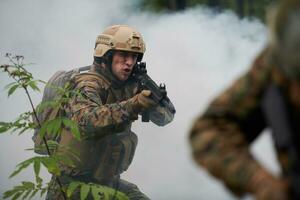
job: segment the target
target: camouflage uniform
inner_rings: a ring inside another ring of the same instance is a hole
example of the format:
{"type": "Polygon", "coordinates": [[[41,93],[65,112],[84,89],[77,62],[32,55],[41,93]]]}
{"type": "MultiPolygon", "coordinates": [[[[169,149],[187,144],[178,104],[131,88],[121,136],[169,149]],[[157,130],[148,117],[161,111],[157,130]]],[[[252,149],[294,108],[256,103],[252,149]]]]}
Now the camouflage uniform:
{"type": "MultiPolygon", "coordinates": [[[[131,200],[144,199],[149,199],[146,195],[141,192],[136,185],[120,179],[120,174],[127,170],[133,158],[138,140],[136,134],[131,131],[131,123],[139,117],[137,116],[145,111],[149,114],[150,120],[159,126],[163,126],[172,121],[174,114],[166,108],[159,105],[149,98],[150,92],[142,89],[141,86],[137,80],[132,76],[125,80],[120,81],[112,71],[113,67],[112,64],[114,51],[124,51],[133,53],[138,56],[135,62],[141,62],[145,49],[145,44],[141,35],[138,31],[133,28],[126,25],[114,25],[106,28],[97,38],[94,51],[94,62],[89,72],[77,74],[71,79],[71,90],[78,91],[82,95],[74,95],[64,108],[64,115],[75,122],[79,125],[82,139],[79,141],[74,138],[70,131],[66,129],[61,133],[60,144],[65,148],[59,147],[55,153],[59,155],[67,155],[75,162],[73,167],[60,164],[62,174],[59,178],[63,186],[73,181],[80,181],[88,183],[92,182],[114,188],[126,194],[131,200]],[[79,151],[79,160],[70,155],[66,149],[74,149],[79,151]]],[[[46,199],[63,199],[58,183],[52,178],[46,199]]],[[[79,199],[79,190],[75,192],[71,199],[79,199]]],[[[168,100],[169,105],[173,104],[168,100]]]]}
{"type": "Polygon", "coordinates": [[[300,181],[299,175],[300,167],[295,156],[300,154],[299,124],[300,120],[300,61],[299,56],[300,39],[299,35],[300,31],[299,21],[300,17],[300,0],[281,0],[269,13],[270,40],[267,46],[255,60],[249,71],[242,76],[212,102],[202,116],[196,120],[190,133],[190,140],[194,157],[197,163],[207,168],[210,173],[216,177],[223,180],[226,186],[238,196],[248,192],[253,194],[258,199],[300,199],[299,191],[300,181]],[[251,144],[266,127],[271,128],[275,143],[277,157],[282,169],[281,177],[275,177],[266,170],[254,159],[249,150],[251,144]],[[271,99],[268,93],[275,88],[278,94],[277,98],[271,99]],[[270,117],[269,110],[280,110],[285,112],[277,112],[270,117]],[[290,141],[283,146],[283,141],[287,137],[290,141]],[[275,115],[287,115],[281,119],[275,115]],[[279,125],[273,122],[276,117],[279,125]],[[295,155],[291,154],[291,147],[295,155]],[[274,104],[278,101],[282,104],[274,104]],[[293,175],[291,171],[297,171],[293,175]],[[286,121],[287,126],[283,125],[286,121]]]}
{"type": "MultiPolygon", "coordinates": [[[[276,188],[284,188],[286,184],[284,180],[289,180],[288,173],[290,166],[290,161],[289,157],[284,149],[276,149],[279,161],[281,165],[283,178],[280,181],[265,170],[252,156],[249,151],[249,146],[262,131],[265,128],[269,126],[262,107],[262,102],[265,94],[269,86],[273,84],[277,86],[288,105],[292,122],[299,128],[300,116],[300,82],[296,80],[291,80],[287,78],[277,66],[270,65],[268,61],[268,48],[258,56],[250,70],[240,78],[230,87],[213,101],[203,115],[196,120],[190,133],[190,140],[196,162],[208,169],[212,175],[223,180],[228,188],[232,190],[235,194],[240,195],[246,192],[254,193],[258,199],[284,199],[288,197],[278,196],[276,188]],[[276,189],[270,192],[267,187],[276,189]],[[272,192],[272,195],[266,194],[272,192]]],[[[295,138],[297,142],[296,145],[300,148],[299,138],[295,138]]]]}
{"type": "MultiPolygon", "coordinates": [[[[131,199],[149,199],[133,184],[119,179],[121,173],[128,168],[133,158],[138,139],[135,133],[131,132],[131,123],[137,119],[137,115],[131,107],[128,99],[141,92],[140,86],[133,78],[129,78],[125,83],[117,80],[107,68],[94,64],[89,72],[76,75],[72,80],[73,90],[78,90],[83,96],[83,98],[78,96],[73,98],[65,107],[65,112],[68,117],[80,126],[83,140],[79,141],[73,138],[72,134],[66,130],[62,134],[60,143],[78,150],[80,154],[80,162],[74,159],[75,164],[75,168],[63,167],[63,174],[61,178],[64,184],[68,183],[72,180],[77,180],[87,182],[94,182],[116,188],[120,191],[125,193],[131,199]]],[[[173,115],[168,110],[158,105],[150,110],[150,120],[156,124],[162,126],[172,121],[173,115]]],[[[61,194],[55,189],[49,192],[47,199],[58,199],[61,194]]],[[[67,154],[63,149],[58,149],[57,153],[67,154]]],[[[53,180],[52,187],[58,189],[53,180]]],[[[73,198],[77,200],[78,196],[73,198]]]]}

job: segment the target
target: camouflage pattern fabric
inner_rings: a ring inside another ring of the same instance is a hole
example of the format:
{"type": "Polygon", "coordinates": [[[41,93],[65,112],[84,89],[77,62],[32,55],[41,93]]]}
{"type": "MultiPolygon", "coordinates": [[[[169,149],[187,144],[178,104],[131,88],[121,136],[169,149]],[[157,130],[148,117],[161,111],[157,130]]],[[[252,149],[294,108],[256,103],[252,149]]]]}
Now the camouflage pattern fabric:
{"type": "MultiPolygon", "coordinates": [[[[269,48],[266,48],[257,58],[254,62],[250,70],[241,77],[211,103],[208,108],[195,122],[190,132],[190,141],[195,161],[204,167],[214,176],[223,180],[227,187],[238,196],[248,192],[253,193],[257,199],[286,199],[285,193],[281,191],[287,190],[287,184],[285,180],[289,177],[284,177],[280,179],[272,175],[265,169],[254,159],[249,150],[251,143],[261,132],[267,125],[261,109],[261,102],[265,91],[271,83],[277,85],[288,100],[296,117],[300,114],[300,86],[299,82],[293,81],[289,81],[277,67],[269,65],[267,60],[269,48]]],[[[286,153],[277,149],[279,161],[282,167],[283,174],[289,167],[289,159],[286,153]]]]}
{"type": "MultiPolygon", "coordinates": [[[[115,179],[111,179],[111,181],[104,183],[99,183],[99,184],[116,189],[121,192],[125,194],[130,200],[149,200],[149,198],[143,193],[142,193],[136,185],[127,181],[117,178],[115,179]]],[[[47,194],[46,199],[47,200],[64,200],[64,199],[56,182],[52,179],[50,183],[50,188],[51,188],[47,194]]],[[[80,194],[79,189],[76,189],[72,195],[69,199],[72,200],[79,200],[80,198],[80,194]]],[[[91,194],[89,194],[87,198],[87,200],[93,200],[93,198],[91,194]]],[[[66,179],[62,178],[65,184],[66,184],[70,182],[66,179]]]]}
{"type": "MultiPolygon", "coordinates": [[[[85,182],[98,182],[104,179],[111,179],[119,175],[128,168],[133,159],[137,142],[137,137],[131,130],[131,123],[136,120],[139,113],[135,113],[131,105],[129,99],[141,92],[139,84],[130,77],[126,82],[120,82],[112,75],[110,71],[96,64],[94,64],[89,72],[76,75],[72,81],[72,90],[77,91],[83,96],[74,96],[65,106],[65,115],[70,119],[78,123],[82,137],[81,141],[76,140],[68,130],[64,130],[61,135],[60,144],[79,151],[79,155],[80,161],[73,159],[75,167],[60,166],[64,175],[71,178],[82,177],[89,177],[85,182]]],[[[166,109],[158,105],[150,109],[150,120],[156,124],[160,125],[164,125],[172,121],[173,115],[166,109]]],[[[140,192],[135,185],[120,180],[120,189],[124,190],[126,194],[131,195],[133,199],[148,199],[140,192]]],[[[66,155],[69,153],[64,148],[58,148],[56,153],[66,155]]],[[[53,195],[57,193],[57,189],[53,188],[53,195]]]]}
{"type": "MultiPolygon", "coordinates": [[[[127,82],[123,83],[119,81],[112,75],[110,71],[102,68],[100,66],[96,67],[94,66],[90,73],[81,74],[75,77],[74,84],[75,86],[74,90],[79,90],[86,99],[78,98],[74,98],[66,107],[66,113],[72,120],[77,121],[82,128],[84,133],[92,134],[96,133],[97,136],[106,135],[123,130],[130,127],[132,121],[136,120],[137,114],[132,112],[129,108],[127,100],[141,91],[138,84],[132,80],[128,80],[127,82]]],[[[155,123],[160,123],[164,125],[173,120],[173,114],[158,105],[150,111],[151,115],[150,120],[155,123]]]]}

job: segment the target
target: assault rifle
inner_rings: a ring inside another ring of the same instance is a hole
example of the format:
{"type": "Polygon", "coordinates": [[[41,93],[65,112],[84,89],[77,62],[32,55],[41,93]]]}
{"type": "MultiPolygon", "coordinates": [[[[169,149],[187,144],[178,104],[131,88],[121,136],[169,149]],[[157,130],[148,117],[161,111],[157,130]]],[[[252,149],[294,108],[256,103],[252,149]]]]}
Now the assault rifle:
{"type": "MultiPolygon", "coordinates": [[[[142,88],[143,89],[152,91],[151,92],[150,98],[151,98],[157,103],[169,110],[173,115],[176,111],[173,105],[167,96],[166,88],[165,84],[160,84],[159,86],[148,76],[146,68],[146,63],[144,62],[138,62],[134,67],[132,74],[132,75],[140,84],[142,88]]],[[[142,115],[142,121],[145,122],[149,122],[150,116],[149,117],[150,112],[144,112],[142,115]]]]}

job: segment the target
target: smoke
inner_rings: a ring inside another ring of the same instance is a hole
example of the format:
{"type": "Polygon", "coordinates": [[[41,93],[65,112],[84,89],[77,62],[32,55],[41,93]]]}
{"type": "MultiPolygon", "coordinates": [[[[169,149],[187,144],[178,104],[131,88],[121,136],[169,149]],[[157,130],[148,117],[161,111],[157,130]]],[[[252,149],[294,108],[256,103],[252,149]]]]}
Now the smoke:
{"type": "MultiPolygon", "coordinates": [[[[187,140],[189,129],[193,121],[205,108],[209,101],[247,69],[255,55],[262,49],[266,40],[266,28],[257,20],[238,19],[236,15],[229,11],[217,14],[208,9],[199,7],[175,14],[155,14],[139,12],[135,5],[126,1],[93,0],[89,1],[54,0],[50,1],[28,0],[24,1],[8,0],[1,0],[0,5],[0,18],[1,32],[0,43],[1,63],[8,62],[1,56],[8,52],[24,55],[26,63],[36,63],[27,67],[36,77],[46,80],[57,70],[74,68],[91,64],[95,37],[107,26],[113,24],[128,24],[140,30],[144,37],[147,49],[144,59],[147,63],[148,72],[155,81],[166,83],[168,94],[176,107],[177,111],[174,121],[165,127],[158,127],[151,123],[134,122],[133,130],[139,135],[139,143],[135,157],[131,166],[128,171],[124,173],[123,178],[138,185],[140,189],[152,198],[164,200],[173,199],[235,199],[232,195],[225,190],[222,184],[209,176],[204,170],[196,166],[192,160],[187,140]]],[[[21,180],[32,179],[33,170],[29,170],[12,179],[7,179],[16,164],[33,155],[31,151],[23,151],[33,145],[31,139],[32,133],[28,132],[21,136],[6,134],[0,135],[0,194],[21,180]]],[[[0,121],[14,120],[19,113],[30,109],[28,100],[21,91],[8,99],[5,91],[1,90],[0,100],[1,110],[0,121]]],[[[253,147],[253,151],[268,169],[278,174],[278,168],[274,156],[269,136],[266,132],[253,147]]],[[[0,79],[1,87],[11,81],[2,73],[0,79]]],[[[35,105],[41,100],[41,94],[33,94],[35,105]]],[[[44,176],[50,178],[45,171],[44,176]]]]}

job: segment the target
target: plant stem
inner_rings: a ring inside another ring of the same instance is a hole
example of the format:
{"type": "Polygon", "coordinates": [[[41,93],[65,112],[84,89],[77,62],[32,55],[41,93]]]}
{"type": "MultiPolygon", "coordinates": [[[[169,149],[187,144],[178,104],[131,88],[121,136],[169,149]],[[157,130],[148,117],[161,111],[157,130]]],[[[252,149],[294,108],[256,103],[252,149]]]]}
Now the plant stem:
{"type": "MultiPolygon", "coordinates": [[[[30,102],[34,115],[34,116],[36,119],[38,123],[39,128],[41,128],[41,124],[38,118],[37,113],[34,106],[30,95],[26,86],[24,85],[21,86],[23,87],[30,102]]],[[[59,178],[60,177],[58,177],[54,175],[55,176],[55,180],[56,180],[59,186],[64,199],[65,200],[67,200],[67,197],[64,191],[63,192],[63,187],[59,178]]],[[[48,155],[51,156],[50,148],[49,147],[47,143],[47,141],[45,137],[45,136],[42,137],[43,141],[45,144],[48,155]]]]}

